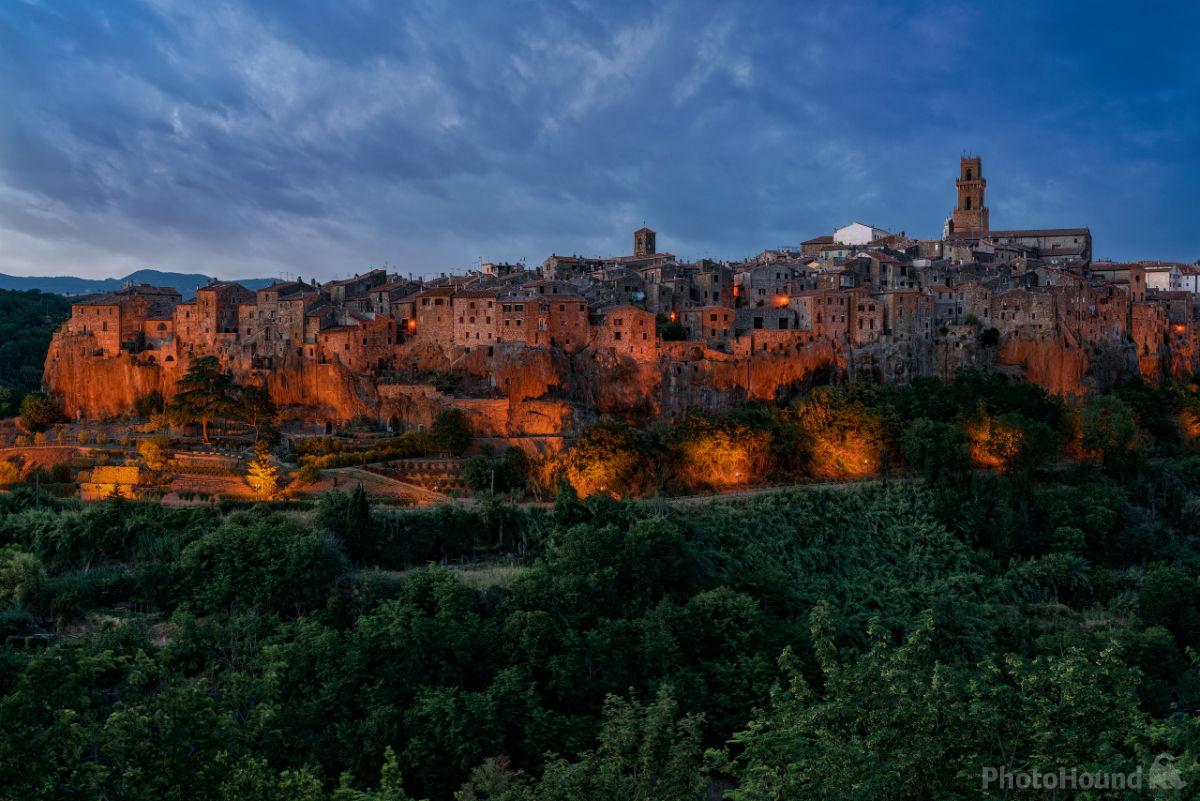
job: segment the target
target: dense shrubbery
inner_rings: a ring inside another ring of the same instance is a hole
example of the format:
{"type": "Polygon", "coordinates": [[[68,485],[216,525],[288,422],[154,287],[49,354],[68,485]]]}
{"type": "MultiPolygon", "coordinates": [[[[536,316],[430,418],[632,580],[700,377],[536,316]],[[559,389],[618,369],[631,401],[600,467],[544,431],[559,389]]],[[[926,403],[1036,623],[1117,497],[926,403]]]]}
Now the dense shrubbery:
{"type": "Polygon", "coordinates": [[[426,456],[434,450],[427,433],[412,431],[392,439],[385,444],[363,450],[338,450],[320,455],[301,453],[297,458],[301,465],[310,465],[318,469],[326,469],[368,464],[377,462],[426,456]]]}
{"type": "Polygon", "coordinates": [[[739,798],[977,797],[981,768],[1131,770],[1168,751],[1188,781],[1199,780],[1200,731],[1187,712],[1200,698],[1200,674],[1189,654],[1200,645],[1200,546],[1200,457],[1186,451],[1190,435],[1160,419],[1148,425],[1124,393],[1076,412],[1024,387],[964,376],[964,386],[856,387],[815,396],[805,409],[752,411],[687,424],[690,438],[732,460],[770,460],[754,469],[802,472],[816,454],[863,438],[916,475],[863,488],[806,489],[721,504],[615,501],[660,476],[644,468],[686,443],[616,425],[586,437],[577,475],[603,488],[584,499],[565,483],[553,510],[485,502],[472,509],[371,510],[360,491],[325,495],[314,511],[175,509],[117,501],[82,507],[20,490],[0,497],[0,630],[11,642],[0,654],[0,795],[24,798],[429,799],[702,799],[714,787],[739,798]],[[1046,438],[1087,453],[1091,461],[1061,465],[1035,443],[1046,438]],[[982,446],[1012,463],[997,471],[969,470],[972,451],[982,446]],[[79,636],[29,648],[22,636],[67,625],[79,636]],[[486,568],[442,566],[505,554],[486,568]],[[825,445],[811,439],[814,416],[829,430],[825,445]],[[986,437],[970,427],[989,419],[986,437]]]}

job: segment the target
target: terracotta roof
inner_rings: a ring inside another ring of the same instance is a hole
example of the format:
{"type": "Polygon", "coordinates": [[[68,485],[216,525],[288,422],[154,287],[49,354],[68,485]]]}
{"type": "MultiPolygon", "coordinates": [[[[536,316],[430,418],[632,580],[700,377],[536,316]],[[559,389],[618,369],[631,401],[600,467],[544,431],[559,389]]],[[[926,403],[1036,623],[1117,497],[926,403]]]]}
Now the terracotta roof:
{"type": "Polygon", "coordinates": [[[1007,237],[1013,238],[1030,237],[1063,236],[1090,236],[1090,230],[1084,226],[1083,228],[1045,229],[1029,229],[995,230],[983,232],[982,236],[986,238],[1007,237]]]}

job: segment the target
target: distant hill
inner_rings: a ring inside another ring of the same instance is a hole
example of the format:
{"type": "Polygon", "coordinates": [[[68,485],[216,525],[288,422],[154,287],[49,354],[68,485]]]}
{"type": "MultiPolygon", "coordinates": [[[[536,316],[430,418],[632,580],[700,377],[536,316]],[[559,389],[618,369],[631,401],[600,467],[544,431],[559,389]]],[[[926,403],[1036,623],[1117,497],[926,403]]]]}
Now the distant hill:
{"type": "MultiPolygon", "coordinates": [[[[63,295],[87,295],[114,291],[125,285],[142,283],[176,288],[186,300],[194,295],[196,288],[208,283],[212,278],[201,274],[186,274],[145,269],[131,273],[123,278],[91,279],[69,276],[28,277],[0,274],[0,289],[19,290],[36,290],[63,295]]],[[[275,279],[257,278],[237,280],[248,289],[253,290],[270,284],[275,279]]]]}

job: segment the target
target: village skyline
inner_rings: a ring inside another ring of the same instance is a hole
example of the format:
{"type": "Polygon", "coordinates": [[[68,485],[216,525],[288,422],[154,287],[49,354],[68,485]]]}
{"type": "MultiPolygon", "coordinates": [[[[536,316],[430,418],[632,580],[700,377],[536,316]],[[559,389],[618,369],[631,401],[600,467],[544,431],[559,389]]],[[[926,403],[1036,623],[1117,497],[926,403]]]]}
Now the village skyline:
{"type": "Polygon", "coordinates": [[[4,74],[0,94],[10,112],[0,134],[0,274],[123,276],[145,267],[234,278],[300,275],[326,281],[375,266],[426,277],[495,261],[539,262],[554,252],[606,256],[624,253],[626,232],[650,224],[682,259],[734,259],[793,244],[856,220],[920,238],[935,237],[948,208],[944,187],[962,153],[986,153],[992,174],[1006,176],[990,197],[996,225],[1017,229],[1043,224],[1088,225],[1096,234],[1096,259],[1195,261],[1200,104],[1192,32],[1200,10],[1182,3],[1137,16],[1095,5],[860,3],[828,8],[769,2],[746,14],[719,7],[530,5],[528,13],[464,15],[430,4],[396,15],[383,3],[333,5],[318,12],[288,4],[229,2],[212,14],[181,2],[127,0],[111,4],[9,3],[0,8],[4,74]]]}

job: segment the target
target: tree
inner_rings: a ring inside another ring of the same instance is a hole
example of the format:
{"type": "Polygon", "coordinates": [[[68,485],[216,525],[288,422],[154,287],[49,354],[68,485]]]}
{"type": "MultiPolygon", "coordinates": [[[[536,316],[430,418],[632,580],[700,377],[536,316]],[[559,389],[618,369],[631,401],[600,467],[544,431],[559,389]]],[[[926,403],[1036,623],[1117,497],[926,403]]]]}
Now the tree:
{"type": "Polygon", "coordinates": [[[52,401],[45,395],[41,393],[29,393],[22,401],[20,405],[20,422],[25,431],[36,432],[44,431],[58,419],[58,410],[52,401]]]}
{"type": "Polygon", "coordinates": [[[350,492],[346,502],[343,535],[347,551],[352,559],[360,560],[371,554],[373,526],[369,502],[361,481],[350,492]]]}
{"type": "Polygon", "coordinates": [[[277,411],[275,405],[268,391],[262,387],[250,385],[241,388],[238,395],[237,410],[237,417],[254,428],[256,440],[260,438],[260,430],[262,426],[272,425],[277,411]]]}
{"type": "Polygon", "coordinates": [[[200,423],[204,442],[208,442],[208,425],[211,420],[231,415],[236,408],[231,375],[222,369],[217,357],[207,356],[195,360],[186,373],[178,382],[176,395],[171,407],[171,418],[179,424],[200,423]]]}
{"type": "Polygon", "coordinates": [[[157,472],[165,469],[171,456],[170,439],[161,433],[139,443],[138,452],[148,469],[157,472]]]}
{"type": "Polygon", "coordinates": [[[1141,460],[1142,452],[1142,437],[1135,414],[1124,401],[1114,395],[1090,397],[1084,404],[1079,415],[1080,444],[1085,451],[1099,455],[1106,470],[1110,472],[1119,472],[1135,469],[1141,460]]]}
{"type": "Polygon", "coordinates": [[[7,417],[17,411],[16,392],[10,387],[0,383],[0,418],[7,417]]]}
{"type": "Polygon", "coordinates": [[[157,390],[154,390],[144,395],[137,397],[134,402],[134,408],[135,414],[139,417],[148,419],[157,414],[160,414],[164,408],[164,400],[161,392],[157,390]]]}
{"type": "Polygon", "coordinates": [[[179,562],[182,578],[180,589],[189,596],[198,611],[207,613],[258,607],[269,612],[300,614],[324,607],[335,584],[350,569],[346,559],[329,536],[280,515],[269,515],[228,522],[205,534],[185,547],[179,562]]]}
{"type": "Polygon", "coordinates": [[[601,422],[584,429],[577,443],[567,454],[566,478],[581,498],[600,493],[606,494],[613,493],[623,496],[633,494],[646,487],[652,472],[650,455],[639,432],[622,422],[601,422]]]}
{"type": "Polygon", "coordinates": [[[901,450],[906,461],[912,468],[922,474],[930,484],[960,483],[970,474],[971,466],[966,434],[958,426],[924,418],[914,421],[905,428],[901,438],[901,450]]]}
{"type": "Polygon", "coordinates": [[[1194,645],[1200,642],[1200,626],[1196,619],[1197,602],[1200,598],[1195,580],[1175,567],[1159,564],[1148,570],[1143,578],[1138,600],[1141,617],[1147,624],[1162,626],[1171,631],[1183,645],[1194,645]]]}
{"type": "Polygon", "coordinates": [[[14,602],[19,604],[37,595],[46,582],[47,574],[42,562],[34,555],[23,551],[18,545],[0,547],[0,602],[14,602]]]}
{"type": "Polygon", "coordinates": [[[1122,664],[1115,646],[1089,653],[1071,647],[1064,653],[1027,660],[1012,654],[999,661],[987,659],[971,671],[938,661],[932,648],[933,620],[929,612],[899,646],[893,643],[892,633],[876,621],[871,627],[872,646],[863,654],[843,655],[835,647],[829,606],[821,604],[811,614],[814,645],[822,681],[810,683],[789,651],[781,661],[789,681],[773,696],[771,707],[736,737],[738,789],[728,796],[739,801],[768,798],[838,799],[855,798],[965,798],[964,789],[977,788],[986,768],[1004,767],[1015,773],[1065,765],[1088,765],[1090,770],[1127,773],[1150,761],[1150,738],[1167,738],[1168,723],[1150,720],[1137,701],[1138,671],[1122,664]]]}
{"type": "Polygon", "coordinates": [[[0,460],[0,487],[7,486],[18,482],[21,478],[21,471],[19,467],[11,461],[5,460],[0,460]]]}
{"type": "Polygon", "coordinates": [[[452,408],[444,410],[437,415],[433,422],[430,430],[433,443],[439,450],[457,456],[465,452],[472,442],[472,433],[465,415],[460,409],[452,408]]]}
{"type": "Polygon", "coordinates": [[[529,467],[529,459],[520,448],[509,447],[499,459],[487,453],[471,457],[465,462],[462,477],[464,481],[471,490],[479,494],[493,492],[502,493],[523,488],[526,484],[529,467]]]}
{"type": "Polygon", "coordinates": [[[266,443],[260,440],[256,445],[254,459],[248,464],[246,478],[247,483],[259,497],[268,499],[274,496],[278,490],[279,480],[279,469],[271,460],[270,453],[266,443]]]}
{"type": "Polygon", "coordinates": [[[311,464],[307,464],[300,467],[296,472],[295,481],[299,484],[305,486],[311,485],[317,483],[321,478],[321,470],[311,464]]]}

